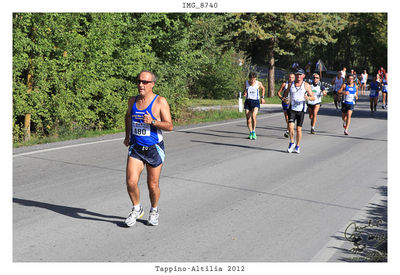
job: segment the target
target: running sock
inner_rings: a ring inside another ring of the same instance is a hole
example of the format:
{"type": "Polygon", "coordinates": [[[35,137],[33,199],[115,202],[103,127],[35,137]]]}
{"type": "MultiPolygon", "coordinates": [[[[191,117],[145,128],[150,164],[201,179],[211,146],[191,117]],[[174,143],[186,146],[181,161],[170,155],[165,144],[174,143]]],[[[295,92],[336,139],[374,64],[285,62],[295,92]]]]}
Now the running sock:
{"type": "Polygon", "coordinates": [[[135,211],[139,211],[141,207],[141,206],[139,203],[138,205],[134,205],[134,209],[135,211]]]}
{"type": "Polygon", "coordinates": [[[154,207],[151,207],[150,212],[154,211],[157,212],[158,212],[158,207],[152,208],[154,207]]]}

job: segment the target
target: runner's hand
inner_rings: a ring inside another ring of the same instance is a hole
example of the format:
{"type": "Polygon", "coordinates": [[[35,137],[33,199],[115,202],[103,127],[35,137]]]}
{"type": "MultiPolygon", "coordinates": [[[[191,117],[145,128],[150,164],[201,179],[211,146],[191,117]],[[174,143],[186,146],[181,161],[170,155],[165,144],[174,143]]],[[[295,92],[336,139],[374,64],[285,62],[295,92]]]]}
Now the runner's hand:
{"type": "Polygon", "coordinates": [[[130,137],[128,137],[124,139],[123,143],[125,146],[129,146],[130,141],[129,138],[130,137]]]}
{"type": "Polygon", "coordinates": [[[143,119],[144,123],[149,124],[151,124],[153,120],[152,116],[150,115],[148,111],[146,111],[146,114],[145,114],[143,119]]]}
{"type": "Polygon", "coordinates": [[[261,104],[265,104],[265,99],[262,98],[261,100],[261,104]]]}

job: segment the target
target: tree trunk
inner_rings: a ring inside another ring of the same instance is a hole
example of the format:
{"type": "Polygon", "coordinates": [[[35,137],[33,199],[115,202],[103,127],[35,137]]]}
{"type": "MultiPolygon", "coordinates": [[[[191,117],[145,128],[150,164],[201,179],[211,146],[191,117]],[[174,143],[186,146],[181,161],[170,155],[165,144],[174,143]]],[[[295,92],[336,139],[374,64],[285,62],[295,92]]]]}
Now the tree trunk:
{"type": "Polygon", "coordinates": [[[274,80],[275,72],[274,74],[275,69],[274,66],[275,62],[274,57],[274,53],[275,39],[273,38],[269,40],[269,43],[267,48],[268,64],[268,97],[274,97],[275,93],[275,85],[274,80]]]}

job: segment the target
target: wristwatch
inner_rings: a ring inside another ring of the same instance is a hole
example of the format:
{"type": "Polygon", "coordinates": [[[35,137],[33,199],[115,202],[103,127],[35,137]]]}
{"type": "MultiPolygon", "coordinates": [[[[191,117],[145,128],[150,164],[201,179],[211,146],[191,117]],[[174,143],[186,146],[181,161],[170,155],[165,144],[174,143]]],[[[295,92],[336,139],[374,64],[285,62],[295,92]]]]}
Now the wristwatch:
{"type": "Polygon", "coordinates": [[[154,125],[155,125],[156,120],[152,120],[151,124],[154,125]]]}

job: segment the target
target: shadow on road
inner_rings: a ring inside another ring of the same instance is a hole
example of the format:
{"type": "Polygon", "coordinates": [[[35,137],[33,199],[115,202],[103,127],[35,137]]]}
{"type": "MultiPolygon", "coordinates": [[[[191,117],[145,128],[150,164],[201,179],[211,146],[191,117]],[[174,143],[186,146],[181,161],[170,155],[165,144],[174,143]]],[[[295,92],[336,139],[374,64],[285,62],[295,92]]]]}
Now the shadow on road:
{"type": "MultiPolygon", "coordinates": [[[[13,198],[13,203],[28,207],[36,207],[46,209],[57,213],[63,215],[73,218],[79,219],[83,219],[95,221],[109,222],[115,224],[120,227],[127,227],[124,221],[125,219],[124,217],[107,215],[102,214],[90,211],[86,209],[82,208],[78,208],[59,205],[35,201],[16,198],[13,198]],[[122,219],[123,221],[118,221],[122,219]]],[[[140,220],[137,221],[143,223],[146,221],[140,220]]]]}
{"type": "Polygon", "coordinates": [[[211,142],[196,140],[191,140],[191,142],[200,143],[210,144],[212,145],[225,146],[236,147],[240,148],[258,150],[273,151],[287,154],[286,149],[284,150],[280,150],[272,149],[261,147],[250,146],[237,144],[233,144],[216,142],[211,142]]]}
{"type": "Polygon", "coordinates": [[[339,261],[348,262],[387,262],[387,186],[379,186],[381,187],[375,188],[383,198],[381,199],[379,203],[370,203],[367,208],[367,214],[366,219],[351,221],[345,231],[341,236],[334,236],[334,238],[351,244],[351,248],[347,249],[340,247],[331,247],[339,250],[342,256],[338,258],[339,261]]]}

